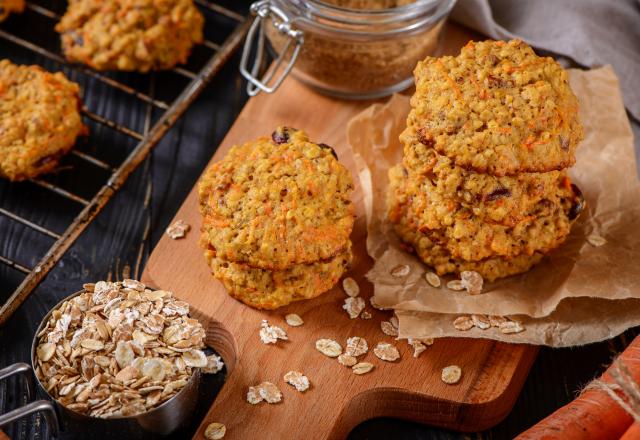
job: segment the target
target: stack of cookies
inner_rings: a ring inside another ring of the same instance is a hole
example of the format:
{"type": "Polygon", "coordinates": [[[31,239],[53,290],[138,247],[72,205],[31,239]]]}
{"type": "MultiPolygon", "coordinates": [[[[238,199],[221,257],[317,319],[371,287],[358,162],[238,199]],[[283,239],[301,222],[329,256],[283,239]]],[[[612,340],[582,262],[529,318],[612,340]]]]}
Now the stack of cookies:
{"type": "Polygon", "coordinates": [[[583,136],[582,127],[578,117],[578,101],[569,86],[566,71],[551,58],[539,57],[522,41],[468,43],[457,57],[427,58],[415,68],[416,87],[406,128],[400,137],[404,150],[403,162],[390,170],[389,217],[401,239],[439,274],[476,271],[489,281],[526,271],[566,239],[572,225],[584,206],[583,196],[567,175],[566,169],[575,162],[575,151],[583,136]]]}
{"type": "Polygon", "coordinates": [[[203,217],[202,243],[207,261],[215,277],[223,283],[230,295],[251,306],[263,309],[273,309],[301,299],[313,298],[328,290],[337,282],[352,260],[350,236],[354,222],[354,210],[351,198],[353,183],[349,171],[339,162],[333,149],[325,144],[310,142],[305,132],[282,126],[269,137],[264,137],[232,148],[223,160],[212,165],[204,174],[199,185],[200,210],[203,217]]]}

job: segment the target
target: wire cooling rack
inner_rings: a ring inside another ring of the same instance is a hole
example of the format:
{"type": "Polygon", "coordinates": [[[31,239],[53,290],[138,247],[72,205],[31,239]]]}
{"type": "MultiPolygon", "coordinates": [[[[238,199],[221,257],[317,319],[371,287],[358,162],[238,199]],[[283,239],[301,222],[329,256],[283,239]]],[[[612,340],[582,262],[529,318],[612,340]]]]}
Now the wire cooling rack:
{"type": "Polygon", "coordinates": [[[36,233],[31,253],[36,250],[42,255],[37,263],[29,265],[17,251],[0,245],[0,264],[21,276],[18,286],[0,307],[0,326],[4,323],[42,280],[162,138],[231,56],[246,34],[249,24],[242,15],[227,7],[204,0],[194,0],[205,16],[205,42],[195,49],[187,65],[164,72],[146,74],[98,72],[80,65],[69,65],[60,53],[59,38],[53,28],[64,10],[66,1],[28,2],[24,14],[10,16],[8,20],[0,25],[0,58],[8,58],[23,64],[39,64],[51,71],[64,71],[70,79],[79,83],[84,92],[82,113],[91,133],[83,145],[78,145],[62,163],[57,173],[19,183],[0,182],[0,244],[7,243],[11,234],[36,233]],[[64,216],[36,216],[46,220],[39,222],[23,213],[25,203],[42,210],[59,210],[64,216]],[[108,96],[117,103],[118,109],[108,117],[98,96],[108,96]],[[86,181],[100,181],[95,185],[77,185],[84,179],[68,175],[81,172],[92,177],[86,181]],[[119,160],[106,160],[101,153],[106,149],[119,151],[119,160]],[[143,118],[133,117],[143,113],[143,118]],[[156,87],[160,82],[163,90],[156,87]]]}

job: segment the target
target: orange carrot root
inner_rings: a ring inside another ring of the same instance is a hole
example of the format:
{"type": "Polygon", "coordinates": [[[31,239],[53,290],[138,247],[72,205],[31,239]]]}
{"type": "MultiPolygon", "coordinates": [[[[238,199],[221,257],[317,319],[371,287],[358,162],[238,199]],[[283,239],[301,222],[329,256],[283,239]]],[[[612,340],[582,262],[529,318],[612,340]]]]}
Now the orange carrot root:
{"type": "Polygon", "coordinates": [[[620,438],[620,440],[635,440],[640,439],[640,423],[636,422],[635,421],[620,438]]]}
{"type": "MultiPolygon", "coordinates": [[[[630,427],[634,419],[603,390],[591,389],[582,393],[578,398],[561,408],[528,430],[518,436],[516,440],[595,440],[620,439],[630,427]]],[[[618,358],[625,364],[632,378],[636,383],[640,383],[640,336],[638,336],[618,358]]],[[[599,379],[606,384],[615,383],[610,373],[616,361],[599,379]]],[[[640,435],[627,438],[640,439],[640,435]]],[[[636,434],[640,433],[637,429],[636,434]]]]}

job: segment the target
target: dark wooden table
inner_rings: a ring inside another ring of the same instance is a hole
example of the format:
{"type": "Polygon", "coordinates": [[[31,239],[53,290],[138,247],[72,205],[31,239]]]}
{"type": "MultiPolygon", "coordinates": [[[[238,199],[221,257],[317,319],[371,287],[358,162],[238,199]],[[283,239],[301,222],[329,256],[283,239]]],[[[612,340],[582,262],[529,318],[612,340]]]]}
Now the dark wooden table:
{"type": "MultiPolygon", "coordinates": [[[[139,275],[147,257],[232,123],[246,101],[244,82],[238,73],[238,58],[237,54],[228,64],[98,217],[56,267],[4,327],[0,328],[0,368],[19,361],[29,362],[29,350],[35,329],[46,312],[63,297],[79,289],[82,283],[109,278],[135,277],[139,275]]],[[[465,435],[391,419],[372,420],[357,427],[349,437],[353,439],[408,439],[511,438],[574,398],[581,386],[600,373],[615,353],[620,352],[638,331],[632,330],[608,342],[572,349],[542,349],[513,411],[502,423],[487,432],[465,435]]],[[[0,184],[0,206],[15,209],[34,221],[55,228],[64,225],[70,209],[63,200],[39,196],[28,184],[9,185],[4,182],[0,184]]],[[[33,266],[50,242],[19,227],[4,218],[0,218],[0,254],[14,257],[28,266],[33,266]]],[[[111,95],[89,84],[85,92],[99,100],[102,112],[141,124],[140,109],[130,108],[124,113],[113,104],[111,95]]],[[[0,382],[0,414],[24,403],[24,395],[17,380],[0,382]]],[[[41,419],[30,419],[5,429],[12,439],[46,438],[41,419]]],[[[0,300],[4,300],[21,279],[18,273],[0,264],[0,300]]],[[[224,374],[208,379],[201,397],[200,411],[194,418],[200,417],[223,383],[224,374]]],[[[38,56],[28,59],[23,51],[16,51],[5,42],[0,42],[0,54],[21,62],[36,62],[50,68],[56,67],[38,56]]],[[[76,187],[82,187],[94,178],[76,170],[64,170],[54,178],[76,187]]],[[[115,139],[103,139],[102,145],[113,145],[99,152],[107,159],[117,160],[123,153],[123,146],[115,139]]],[[[185,438],[197,427],[195,423],[174,437],[185,438]]],[[[171,86],[159,80],[158,89],[171,86]]]]}

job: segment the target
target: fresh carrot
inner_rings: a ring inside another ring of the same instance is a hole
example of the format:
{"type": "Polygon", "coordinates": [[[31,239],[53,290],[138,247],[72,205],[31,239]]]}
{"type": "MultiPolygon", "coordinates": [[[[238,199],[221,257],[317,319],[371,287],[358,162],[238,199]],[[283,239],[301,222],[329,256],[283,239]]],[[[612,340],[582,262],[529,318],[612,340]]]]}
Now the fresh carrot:
{"type": "Polygon", "coordinates": [[[640,439],[640,423],[636,422],[635,421],[620,438],[620,440],[635,440],[640,439]]]}
{"type": "MultiPolygon", "coordinates": [[[[597,389],[589,389],[581,394],[578,398],[558,410],[528,430],[518,436],[516,440],[578,440],[596,440],[619,439],[632,424],[633,418],[603,390],[597,389]]],[[[624,363],[634,381],[640,384],[640,336],[638,336],[599,379],[606,384],[614,384],[615,382],[610,372],[615,368],[618,362],[624,363]]]]}

